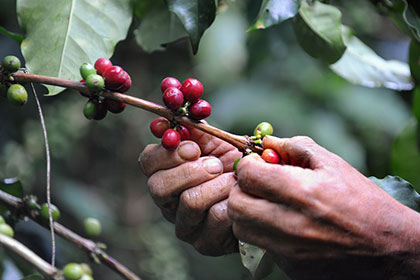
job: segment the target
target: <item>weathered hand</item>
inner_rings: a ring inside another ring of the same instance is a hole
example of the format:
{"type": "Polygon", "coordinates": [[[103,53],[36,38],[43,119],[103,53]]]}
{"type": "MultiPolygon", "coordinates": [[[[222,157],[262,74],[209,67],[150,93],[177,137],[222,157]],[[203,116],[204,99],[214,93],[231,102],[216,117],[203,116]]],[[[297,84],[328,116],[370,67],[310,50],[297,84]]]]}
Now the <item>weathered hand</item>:
{"type": "Polygon", "coordinates": [[[230,194],[228,206],[228,213],[233,222],[233,230],[236,237],[241,240],[267,249],[272,253],[279,264],[288,268],[293,279],[390,279],[392,269],[399,273],[408,272],[413,274],[417,273],[410,263],[416,263],[420,252],[419,237],[420,215],[396,201],[385,192],[339,157],[323,148],[307,137],[296,137],[289,139],[282,139],[266,136],[263,142],[264,147],[276,150],[282,158],[282,165],[266,164],[256,153],[241,160],[238,166],[238,185],[233,188],[230,194]],[[408,271],[400,266],[408,267],[408,271]]]}
{"type": "Polygon", "coordinates": [[[232,172],[234,161],[242,155],[236,148],[216,138],[195,129],[190,129],[191,139],[195,141],[183,141],[175,151],[167,151],[160,145],[148,145],[141,154],[139,160],[142,169],[145,175],[150,177],[148,181],[148,186],[152,197],[161,210],[164,217],[175,224],[176,235],[182,240],[189,242],[200,252],[207,255],[220,255],[234,252],[237,248],[237,241],[232,232],[231,222],[227,215],[227,201],[230,190],[236,182],[232,172]]]}

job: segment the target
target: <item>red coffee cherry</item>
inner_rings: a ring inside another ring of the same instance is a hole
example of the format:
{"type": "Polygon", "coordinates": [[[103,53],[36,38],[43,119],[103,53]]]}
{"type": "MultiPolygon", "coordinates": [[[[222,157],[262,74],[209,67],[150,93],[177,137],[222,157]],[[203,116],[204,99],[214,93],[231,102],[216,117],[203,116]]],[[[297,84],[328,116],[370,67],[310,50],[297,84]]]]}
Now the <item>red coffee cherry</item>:
{"type": "Polygon", "coordinates": [[[191,78],[187,78],[183,83],[181,87],[181,91],[182,91],[186,100],[192,103],[196,103],[200,98],[202,96],[203,90],[203,86],[199,80],[191,78]]]}
{"type": "Polygon", "coordinates": [[[129,90],[131,86],[132,82],[131,78],[128,73],[124,71],[124,77],[125,81],[124,81],[123,85],[122,85],[116,90],[123,93],[129,90]]]}
{"type": "Polygon", "coordinates": [[[162,137],[166,130],[168,130],[170,127],[170,121],[163,117],[158,117],[151,122],[150,127],[152,133],[158,138],[162,138],[162,137]]]}
{"type": "Polygon", "coordinates": [[[184,100],[184,96],[182,92],[179,89],[172,87],[166,89],[163,95],[163,100],[165,104],[169,109],[176,110],[182,106],[184,100]]]}
{"type": "Polygon", "coordinates": [[[119,66],[112,66],[106,70],[103,74],[103,76],[105,80],[105,87],[110,90],[117,90],[121,87],[123,86],[126,81],[126,75],[124,70],[119,66]]]}
{"type": "Polygon", "coordinates": [[[94,67],[99,75],[101,75],[108,69],[113,66],[111,61],[109,59],[105,58],[100,58],[98,59],[97,59],[94,65],[94,67]]]}
{"type": "Polygon", "coordinates": [[[175,130],[170,128],[166,130],[162,137],[162,141],[161,142],[163,147],[167,149],[168,150],[175,150],[178,146],[180,144],[181,138],[180,134],[176,131],[175,130]]]}
{"type": "Polygon", "coordinates": [[[193,104],[189,107],[189,116],[194,119],[199,120],[207,118],[211,113],[211,106],[207,101],[203,100],[199,100],[199,101],[193,104]]]}
{"type": "Polygon", "coordinates": [[[164,93],[167,88],[172,87],[179,89],[181,88],[181,84],[176,78],[170,77],[168,77],[163,80],[162,79],[161,86],[161,92],[164,93]]]}
{"type": "Polygon", "coordinates": [[[95,120],[100,120],[104,119],[107,114],[108,110],[107,111],[107,106],[105,104],[102,100],[98,100],[96,106],[96,112],[93,118],[95,120]]]}
{"type": "Polygon", "coordinates": [[[280,161],[280,157],[277,153],[277,152],[272,149],[268,148],[263,151],[262,156],[261,154],[262,159],[268,163],[274,164],[278,164],[280,161]]]}
{"type": "Polygon", "coordinates": [[[190,138],[190,134],[189,130],[185,126],[179,125],[176,129],[176,131],[180,134],[181,140],[182,141],[191,139],[190,138]]]}
{"type": "Polygon", "coordinates": [[[124,111],[125,107],[126,107],[126,103],[118,101],[113,100],[111,99],[105,98],[104,101],[105,104],[108,111],[109,111],[116,114],[121,112],[124,111]]]}

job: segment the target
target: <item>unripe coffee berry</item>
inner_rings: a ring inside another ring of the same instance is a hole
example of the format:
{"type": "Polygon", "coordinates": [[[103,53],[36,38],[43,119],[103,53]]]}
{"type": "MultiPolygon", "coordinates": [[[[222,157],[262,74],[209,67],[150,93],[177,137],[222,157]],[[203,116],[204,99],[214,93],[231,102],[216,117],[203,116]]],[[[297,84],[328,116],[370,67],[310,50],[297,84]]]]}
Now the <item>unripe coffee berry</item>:
{"type": "Polygon", "coordinates": [[[211,106],[207,101],[203,100],[199,100],[199,101],[193,104],[189,107],[189,116],[194,119],[199,120],[201,120],[207,118],[211,113],[211,106]]]}
{"type": "Polygon", "coordinates": [[[7,92],[8,99],[10,103],[17,106],[21,106],[25,104],[26,103],[28,99],[28,95],[26,90],[22,85],[18,84],[14,84],[10,86],[7,92]]]}
{"type": "Polygon", "coordinates": [[[18,71],[21,66],[21,63],[19,59],[15,56],[6,56],[2,61],[2,65],[3,69],[10,73],[18,71]]]}
{"type": "Polygon", "coordinates": [[[82,269],[84,275],[92,275],[92,271],[89,265],[85,263],[81,263],[80,265],[82,269]]]}
{"type": "Polygon", "coordinates": [[[83,112],[84,115],[87,119],[92,120],[95,115],[97,111],[97,108],[96,103],[91,100],[89,100],[85,105],[83,112]]]}
{"type": "Polygon", "coordinates": [[[185,100],[186,100],[192,103],[196,103],[201,97],[203,92],[203,86],[199,80],[191,78],[187,78],[183,83],[181,87],[181,91],[183,92],[185,100]]]}
{"type": "Polygon", "coordinates": [[[191,139],[190,138],[190,134],[189,130],[185,126],[179,125],[176,129],[176,131],[180,134],[181,140],[182,141],[191,139]]]}
{"type": "Polygon", "coordinates": [[[8,235],[6,236],[12,237],[14,236],[14,232],[11,226],[5,223],[1,224],[0,225],[0,234],[1,234],[8,235]]]}
{"type": "Polygon", "coordinates": [[[77,280],[83,275],[83,271],[81,266],[79,264],[75,263],[68,263],[63,269],[63,273],[66,280],[77,280]]]}
{"type": "Polygon", "coordinates": [[[107,114],[108,110],[107,111],[107,106],[105,104],[102,100],[98,100],[96,104],[96,112],[93,118],[95,120],[101,120],[105,118],[107,114]]]}
{"type": "Polygon", "coordinates": [[[124,111],[125,107],[126,107],[126,103],[118,101],[117,101],[110,99],[106,98],[105,97],[104,102],[108,110],[109,111],[116,114],[121,112],[124,111]]]}
{"type": "MultiPolygon", "coordinates": [[[[40,215],[47,220],[49,220],[49,216],[48,205],[47,203],[43,203],[41,206],[40,215]]],[[[53,220],[53,221],[57,221],[60,215],[60,211],[59,210],[55,205],[51,204],[51,212],[53,220]]]]}
{"type": "Polygon", "coordinates": [[[273,133],[273,128],[271,124],[267,122],[260,122],[262,123],[258,124],[254,131],[254,135],[257,136],[261,136],[261,138],[263,138],[267,135],[272,135],[273,133]]]}
{"type": "Polygon", "coordinates": [[[164,134],[163,133],[161,144],[162,142],[162,146],[168,150],[175,150],[178,146],[180,144],[181,138],[180,134],[175,130],[173,129],[167,129],[164,134]]]}
{"type": "Polygon", "coordinates": [[[126,81],[126,76],[127,78],[125,71],[119,66],[112,66],[106,70],[103,74],[103,76],[105,80],[105,85],[107,89],[114,90],[118,90],[118,88],[122,87],[126,81]]]}
{"type": "Polygon", "coordinates": [[[158,138],[162,138],[162,137],[166,130],[168,130],[170,127],[170,121],[163,117],[158,117],[151,122],[150,127],[152,134],[158,138]]]}
{"type": "Polygon", "coordinates": [[[163,94],[163,100],[165,104],[169,109],[176,110],[182,106],[184,100],[184,96],[182,92],[179,89],[172,87],[168,88],[167,88],[163,94]]]}
{"type": "Polygon", "coordinates": [[[108,69],[113,66],[111,61],[109,59],[105,58],[100,58],[98,59],[97,59],[94,65],[94,67],[99,75],[101,75],[108,69]]]}
{"type": "Polygon", "coordinates": [[[274,164],[278,164],[280,161],[280,157],[277,153],[277,152],[272,149],[268,148],[264,150],[261,156],[263,160],[267,162],[268,163],[274,164]]]}
{"type": "Polygon", "coordinates": [[[100,235],[102,229],[101,224],[98,219],[92,218],[86,218],[84,221],[84,228],[86,233],[90,236],[96,236],[100,235]]]}
{"type": "Polygon", "coordinates": [[[103,77],[97,74],[92,74],[88,76],[86,80],[86,86],[92,91],[99,91],[103,89],[105,85],[105,81],[104,81],[103,77]]]}
{"type": "Polygon", "coordinates": [[[5,220],[4,220],[3,216],[0,215],[0,224],[5,224],[5,220]]]}
{"type": "Polygon", "coordinates": [[[181,88],[181,83],[176,78],[170,77],[166,77],[168,78],[163,79],[161,83],[161,92],[164,93],[167,88],[172,87],[179,89],[181,88]]]}
{"type": "Polygon", "coordinates": [[[77,280],[94,280],[92,276],[90,275],[84,274],[77,280]]]}
{"type": "Polygon", "coordinates": [[[83,79],[87,81],[88,76],[93,74],[97,74],[97,73],[93,65],[88,63],[83,63],[80,67],[80,73],[83,79]]]}

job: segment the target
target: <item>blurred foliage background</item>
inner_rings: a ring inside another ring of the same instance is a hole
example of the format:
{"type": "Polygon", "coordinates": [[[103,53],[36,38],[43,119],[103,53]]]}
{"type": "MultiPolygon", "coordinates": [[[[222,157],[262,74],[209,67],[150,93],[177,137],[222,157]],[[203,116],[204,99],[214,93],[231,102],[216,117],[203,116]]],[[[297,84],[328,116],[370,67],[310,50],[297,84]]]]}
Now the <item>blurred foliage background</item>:
{"type": "MultiPolygon", "coordinates": [[[[161,103],[160,82],[165,76],[174,76],[181,80],[190,77],[197,77],[205,86],[205,99],[209,100],[213,108],[209,123],[228,131],[239,134],[249,134],[260,121],[268,121],[273,124],[276,136],[283,137],[306,135],[313,137],[318,143],[341,156],[366,175],[382,177],[390,173],[390,151],[394,139],[412,116],[409,107],[410,95],[383,89],[371,89],[352,85],[335,75],[324,65],[310,57],[297,45],[290,22],[265,30],[249,33],[245,32],[257,14],[261,1],[236,1],[219,16],[203,38],[197,55],[193,57],[186,39],[170,45],[167,50],[148,54],[139,47],[131,31],[127,39],[118,45],[111,61],[126,68],[133,80],[132,95],[161,103]]],[[[104,121],[87,121],[82,114],[85,99],[76,92],[67,91],[58,96],[41,98],[45,114],[52,154],[52,200],[62,211],[62,223],[82,234],[82,219],[91,216],[98,218],[104,226],[104,232],[99,240],[107,244],[109,253],[146,279],[172,280],[177,279],[249,279],[248,273],[241,265],[239,255],[213,258],[200,255],[188,245],[176,239],[172,225],[164,220],[149,196],[146,185],[147,178],[140,171],[137,161],[138,155],[147,144],[160,142],[149,133],[149,123],[156,116],[135,108],[129,108],[121,115],[108,114],[104,121]]],[[[10,106],[0,98],[0,177],[19,177],[24,185],[25,192],[39,195],[41,202],[45,202],[45,158],[41,128],[33,98],[22,109],[10,106]]],[[[382,17],[366,0],[335,1],[345,13],[344,22],[354,28],[359,36],[385,58],[406,61],[408,41],[386,17],[382,17]]],[[[17,238],[47,259],[50,253],[49,232],[30,222],[20,222],[17,227],[17,238]]],[[[17,279],[33,269],[11,253],[1,251],[3,279],[17,279]]],[[[67,242],[58,238],[58,265],[62,266],[69,261],[89,261],[85,254],[67,242]]],[[[0,25],[19,33],[15,12],[15,0],[2,0],[0,4],[0,25]]],[[[21,57],[18,43],[5,36],[0,36],[0,57],[12,54],[21,57]]],[[[95,279],[118,279],[118,275],[111,273],[105,266],[93,265],[95,279]]],[[[276,271],[269,279],[278,279],[280,272],[276,271]]]]}

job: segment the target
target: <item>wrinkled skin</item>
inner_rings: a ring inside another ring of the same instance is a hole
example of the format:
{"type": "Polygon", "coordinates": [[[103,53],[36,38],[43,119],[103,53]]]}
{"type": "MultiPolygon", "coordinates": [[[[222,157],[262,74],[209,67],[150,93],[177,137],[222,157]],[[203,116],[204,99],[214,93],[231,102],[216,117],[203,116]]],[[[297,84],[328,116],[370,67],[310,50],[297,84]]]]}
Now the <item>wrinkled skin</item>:
{"type": "Polygon", "coordinates": [[[187,140],[174,152],[168,152],[158,145],[148,145],[139,158],[144,174],[150,176],[148,184],[153,198],[165,217],[175,224],[176,233],[179,238],[190,243],[201,253],[209,255],[222,255],[236,250],[237,239],[268,249],[274,260],[294,279],[415,279],[420,276],[420,215],[395,200],[341,158],[323,148],[307,137],[297,137],[282,139],[266,136],[262,146],[277,150],[282,160],[281,165],[267,164],[256,154],[245,157],[239,163],[236,177],[231,173],[233,162],[241,154],[231,145],[192,129],[192,139],[199,145],[187,140]],[[211,172],[206,171],[205,162],[212,158],[211,172]]]}

